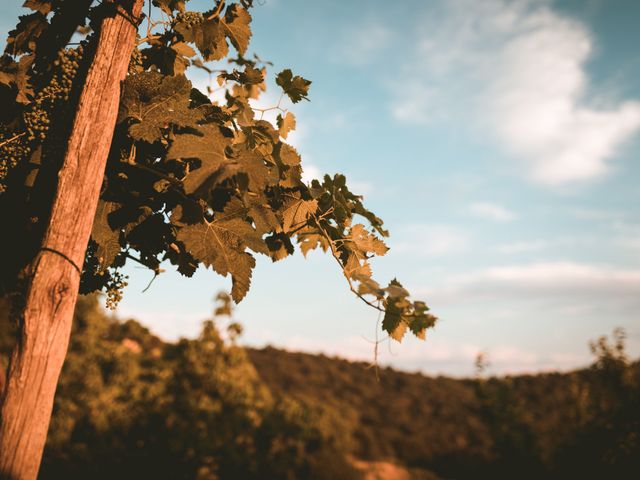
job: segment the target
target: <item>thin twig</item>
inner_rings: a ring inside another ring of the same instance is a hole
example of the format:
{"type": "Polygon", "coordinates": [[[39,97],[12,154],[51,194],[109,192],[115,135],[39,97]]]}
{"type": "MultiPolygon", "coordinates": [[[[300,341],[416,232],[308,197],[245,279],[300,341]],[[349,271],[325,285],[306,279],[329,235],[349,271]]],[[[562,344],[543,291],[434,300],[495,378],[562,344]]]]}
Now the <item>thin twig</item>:
{"type": "Polygon", "coordinates": [[[317,217],[312,213],[313,218],[316,220],[316,224],[322,233],[324,237],[328,240],[331,251],[332,256],[338,263],[341,267],[350,289],[353,293],[365,303],[371,307],[381,312],[385,312],[385,310],[379,306],[363,297],[356,289],[350,277],[345,273],[343,264],[339,257],[339,255],[335,248],[333,239],[332,239],[320,224],[317,217]]]}
{"type": "Polygon", "coordinates": [[[154,276],[152,278],[149,282],[147,286],[143,289],[141,293],[145,293],[151,286],[154,281],[159,275],[158,271],[154,272],[154,276]]]}
{"type": "Polygon", "coordinates": [[[15,135],[9,139],[6,140],[2,142],[0,142],[0,147],[2,147],[7,144],[8,144],[25,135],[26,133],[27,132],[22,132],[22,133],[15,135]]]}
{"type": "Polygon", "coordinates": [[[225,0],[219,0],[218,4],[214,12],[208,18],[207,16],[207,20],[212,20],[220,15],[220,13],[225,4],[225,0]]]}

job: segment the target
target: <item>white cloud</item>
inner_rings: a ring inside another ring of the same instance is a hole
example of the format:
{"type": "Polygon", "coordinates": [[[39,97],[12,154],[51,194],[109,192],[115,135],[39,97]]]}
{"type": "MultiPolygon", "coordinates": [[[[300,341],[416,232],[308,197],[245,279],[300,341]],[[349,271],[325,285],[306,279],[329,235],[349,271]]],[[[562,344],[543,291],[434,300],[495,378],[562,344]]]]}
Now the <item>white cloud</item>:
{"type": "Polygon", "coordinates": [[[440,224],[414,224],[405,226],[394,232],[394,237],[389,241],[389,245],[394,253],[407,253],[428,256],[435,256],[456,253],[467,250],[470,239],[468,233],[459,228],[450,225],[440,224]]]}
{"type": "Polygon", "coordinates": [[[503,244],[496,247],[497,251],[504,254],[514,254],[530,252],[543,250],[549,246],[549,242],[540,240],[536,241],[515,242],[503,244]]]}
{"type": "Polygon", "coordinates": [[[477,202],[470,205],[470,209],[471,213],[481,218],[502,222],[508,222],[514,220],[516,217],[515,213],[500,205],[489,202],[477,202]]]}
{"type": "Polygon", "coordinates": [[[338,55],[340,59],[352,65],[361,66],[369,63],[379,57],[379,53],[388,45],[393,37],[393,32],[380,22],[369,21],[356,27],[352,26],[341,35],[341,40],[336,45],[335,51],[339,51],[338,55]]]}
{"type": "Polygon", "coordinates": [[[616,267],[579,263],[564,261],[566,262],[542,262],[523,265],[512,265],[492,267],[477,272],[450,278],[445,284],[425,291],[435,302],[447,303],[479,297],[500,299],[502,301],[514,300],[529,301],[560,301],[564,303],[574,304],[577,300],[584,300],[590,305],[620,305],[624,302],[636,305],[640,304],[640,299],[637,294],[640,289],[640,269],[628,269],[616,267]]]}
{"type": "Polygon", "coordinates": [[[467,123],[470,117],[487,129],[507,154],[526,162],[529,173],[534,180],[547,185],[559,185],[598,178],[608,171],[608,163],[625,141],[640,130],[640,102],[634,100],[600,107],[593,106],[586,63],[594,49],[594,38],[584,25],[554,10],[548,1],[458,0],[438,4],[441,11],[430,12],[425,24],[421,25],[416,58],[410,58],[405,70],[415,77],[394,101],[391,112],[400,120],[421,124],[431,117],[453,112],[467,123]]]}
{"type": "Polygon", "coordinates": [[[402,90],[403,97],[394,101],[391,106],[392,115],[398,120],[412,124],[428,124],[433,118],[432,106],[435,102],[439,91],[435,88],[431,88],[427,85],[413,83],[409,82],[402,90]]]}
{"type": "Polygon", "coordinates": [[[555,290],[580,288],[589,289],[596,289],[602,292],[611,291],[636,291],[640,286],[640,270],[635,270],[596,266],[569,262],[557,262],[553,263],[537,263],[533,265],[496,267],[486,270],[482,276],[486,280],[513,285],[519,287],[532,288],[546,290],[551,289],[555,290]]]}

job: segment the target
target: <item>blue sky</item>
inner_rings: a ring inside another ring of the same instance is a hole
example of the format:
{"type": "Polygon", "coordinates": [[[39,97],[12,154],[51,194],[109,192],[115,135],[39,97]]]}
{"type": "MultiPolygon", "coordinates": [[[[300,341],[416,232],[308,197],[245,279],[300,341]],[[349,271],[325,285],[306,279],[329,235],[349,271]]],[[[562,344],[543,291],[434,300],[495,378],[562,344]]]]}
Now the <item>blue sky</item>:
{"type": "MultiPolygon", "coordinates": [[[[313,81],[309,101],[292,106],[299,127],[290,139],[302,155],[308,178],[327,172],[342,172],[391,230],[390,252],[372,265],[381,282],[397,276],[415,296],[426,300],[441,320],[424,342],[409,339],[380,348],[380,362],[405,369],[459,375],[472,374],[475,354],[487,351],[493,373],[567,369],[589,362],[588,341],[622,326],[627,330],[629,351],[636,357],[640,352],[640,214],[638,210],[640,170],[640,59],[639,2],[631,0],[535,1],[474,0],[309,2],[286,0],[263,0],[254,10],[252,50],[275,64],[272,73],[288,67],[313,81]]],[[[343,276],[330,257],[314,252],[306,261],[300,254],[276,264],[260,258],[248,297],[238,306],[237,317],[245,326],[244,342],[251,345],[272,345],[368,360],[372,359],[377,315],[349,293],[343,276]]],[[[130,284],[118,314],[138,318],[166,338],[197,334],[201,320],[210,315],[212,296],[230,282],[204,269],[189,280],[167,271],[143,294],[150,272],[129,268],[130,284]]],[[[260,102],[266,107],[275,104],[280,94],[272,88],[260,102]]],[[[2,25],[6,31],[16,10],[5,8],[2,25]]],[[[192,82],[204,89],[208,79],[193,73],[192,82]]],[[[211,2],[191,1],[194,9],[211,2]]]]}

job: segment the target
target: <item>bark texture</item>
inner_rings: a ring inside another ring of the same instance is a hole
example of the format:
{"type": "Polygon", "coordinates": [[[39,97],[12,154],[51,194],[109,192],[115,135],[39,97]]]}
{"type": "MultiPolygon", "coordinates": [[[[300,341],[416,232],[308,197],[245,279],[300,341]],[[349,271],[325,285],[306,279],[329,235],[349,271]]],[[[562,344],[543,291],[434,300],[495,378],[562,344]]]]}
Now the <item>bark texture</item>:
{"type": "Polygon", "coordinates": [[[80,275],[95,213],[118,110],[121,82],[125,77],[136,34],[134,19],[139,17],[144,0],[116,1],[119,14],[103,19],[94,58],[81,93],[63,164],[58,176],[58,185],[42,247],[30,266],[31,273],[21,320],[21,332],[10,363],[0,411],[0,478],[30,480],[37,477],[48,430],[58,378],[66,355],[79,285],[80,275]]]}

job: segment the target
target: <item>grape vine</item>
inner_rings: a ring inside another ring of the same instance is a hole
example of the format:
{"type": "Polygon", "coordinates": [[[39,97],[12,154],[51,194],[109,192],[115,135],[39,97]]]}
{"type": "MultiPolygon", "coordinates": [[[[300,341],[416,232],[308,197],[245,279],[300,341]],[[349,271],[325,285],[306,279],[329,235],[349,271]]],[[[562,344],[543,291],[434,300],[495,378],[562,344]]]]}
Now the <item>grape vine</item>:
{"type": "MultiPolygon", "coordinates": [[[[250,288],[256,253],[278,261],[294,253],[296,242],[304,255],[316,247],[330,253],[340,266],[350,289],[369,306],[385,313],[381,328],[399,342],[408,330],[421,339],[436,320],[424,302],[410,300],[410,295],[396,279],[384,286],[372,279],[370,260],[388,250],[381,237],[388,236],[381,219],[365,208],[361,197],[350,192],[343,174],[303,183],[301,157],[285,139],[296,126],[295,114],[279,105],[263,110],[254,106],[266,86],[268,63],[247,54],[251,35],[251,0],[230,1],[218,0],[208,12],[187,11],[186,0],[153,0],[139,30],[140,34],[123,87],[119,114],[82,276],[81,292],[106,291],[108,306],[115,307],[127,282],[120,269],[129,261],[138,262],[158,274],[170,263],[182,274],[190,277],[200,265],[232,278],[232,300],[240,302],[250,288]],[[203,69],[214,78],[225,99],[216,102],[193,86],[185,74],[191,68],[203,69]],[[278,110],[275,124],[263,119],[265,111],[278,110]]],[[[63,133],[72,116],[77,85],[81,85],[91,37],[73,48],[70,35],[60,41],[56,60],[45,64],[39,56],[43,37],[54,28],[55,20],[69,0],[42,0],[25,2],[34,13],[23,17],[10,35],[0,66],[0,100],[12,106],[0,116],[0,197],[3,209],[8,208],[8,199],[22,198],[19,211],[23,231],[35,232],[29,225],[45,217],[32,205],[36,187],[50,178],[65,144],[63,133]]],[[[277,85],[292,104],[308,99],[311,82],[287,69],[274,76],[277,85]]],[[[3,273],[2,288],[6,291],[15,286],[19,268],[3,273]]],[[[88,9],[86,17],[94,21],[98,16],[116,14],[103,5],[88,9]]],[[[87,19],[82,17],[76,27],[84,27],[87,19]]]]}

